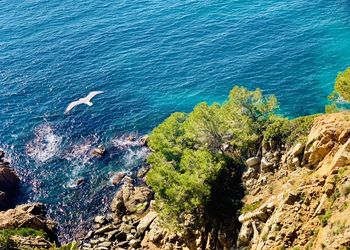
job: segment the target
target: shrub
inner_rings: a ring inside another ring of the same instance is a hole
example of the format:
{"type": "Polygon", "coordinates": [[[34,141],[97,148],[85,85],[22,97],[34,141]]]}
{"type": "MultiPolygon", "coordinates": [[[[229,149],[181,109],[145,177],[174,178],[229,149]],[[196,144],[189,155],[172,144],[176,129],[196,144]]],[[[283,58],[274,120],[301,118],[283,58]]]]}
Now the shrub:
{"type": "Polygon", "coordinates": [[[290,146],[298,142],[305,143],[308,135],[313,124],[314,120],[318,115],[305,116],[289,120],[289,119],[277,116],[275,116],[270,120],[272,121],[264,132],[264,141],[274,140],[278,141],[283,144],[290,146]]]}
{"type": "Polygon", "coordinates": [[[323,227],[327,225],[330,218],[331,218],[332,214],[333,213],[329,210],[327,210],[324,215],[322,215],[319,217],[322,225],[323,227]]]}
{"type": "Polygon", "coordinates": [[[0,232],[0,249],[7,249],[11,247],[14,247],[14,243],[15,244],[11,239],[12,236],[16,236],[29,237],[27,236],[35,237],[39,236],[40,237],[47,238],[47,237],[46,233],[41,230],[37,230],[30,228],[20,228],[18,229],[1,229],[0,232]]]}

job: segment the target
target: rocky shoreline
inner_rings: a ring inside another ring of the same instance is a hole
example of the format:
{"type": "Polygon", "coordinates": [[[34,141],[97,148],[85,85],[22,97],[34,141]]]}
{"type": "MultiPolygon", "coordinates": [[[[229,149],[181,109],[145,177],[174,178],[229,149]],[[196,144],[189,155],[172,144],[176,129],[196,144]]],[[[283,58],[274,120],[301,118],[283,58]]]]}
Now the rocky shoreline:
{"type": "Polygon", "coordinates": [[[17,192],[18,194],[19,188],[19,183],[20,181],[14,170],[11,168],[9,163],[5,159],[5,154],[4,152],[0,150],[0,211],[3,210],[13,207],[15,203],[17,192]]]}

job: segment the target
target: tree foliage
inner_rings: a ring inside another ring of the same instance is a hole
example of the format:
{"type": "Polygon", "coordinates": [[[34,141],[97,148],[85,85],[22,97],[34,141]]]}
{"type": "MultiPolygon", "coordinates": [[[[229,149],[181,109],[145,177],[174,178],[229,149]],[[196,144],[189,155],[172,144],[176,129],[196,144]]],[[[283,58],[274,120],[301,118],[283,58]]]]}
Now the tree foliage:
{"type": "Polygon", "coordinates": [[[272,115],[277,106],[276,98],[272,96],[263,96],[261,90],[250,91],[241,87],[234,87],[230,94],[229,99],[221,105],[215,103],[211,105],[204,103],[198,104],[190,114],[174,113],[150,133],[149,146],[153,152],[148,159],[148,163],[153,166],[147,175],[147,182],[154,190],[159,214],[169,226],[179,225],[187,215],[191,215],[200,227],[201,216],[205,213],[208,204],[212,199],[212,186],[220,172],[226,167],[229,160],[227,156],[233,157],[233,155],[240,156],[254,143],[260,143],[264,131],[268,126],[272,115]],[[227,154],[227,151],[236,152],[236,154],[227,154]]]}
{"type": "Polygon", "coordinates": [[[336,92],[339,93],[342,98],[347,101],[350,102],[350,67],[343,72],[340,72],[337,77],[335,82],[335,86],[334,87],[336,92]]]}
{"type": "Polygon", "coordinates": [[[344,109],[348,109],[349,108],[350,98],[350,67],[343,72],[340,72],[337,77],[334,84],[334,91],[329,95],[328,99],[329,99],[331,103],[325,106],[325,109],[326,113],[332,113],[340,111],[344,109]]]}

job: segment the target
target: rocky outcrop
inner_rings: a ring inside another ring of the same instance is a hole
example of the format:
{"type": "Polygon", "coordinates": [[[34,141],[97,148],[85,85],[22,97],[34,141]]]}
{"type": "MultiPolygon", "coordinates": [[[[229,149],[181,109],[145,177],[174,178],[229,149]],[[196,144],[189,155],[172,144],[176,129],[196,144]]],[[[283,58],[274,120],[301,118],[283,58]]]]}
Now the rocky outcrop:
{"type": "Polygon", "coordinates": [[[350,131],[350,113],[341,113],[321,116],[316,119],[306,142],[296,142],[294,146],[286,150],[279,148],[264,150],[259,170],[253,171],[248,169],[244,176],[243,180],[247,189],[247,194],[244,199],[245,207],[242,214],[239,218],[242,224],[238,240],[239,249],[332,249],[346,249],[350,244],[350,210],[348,201],[350,192],[350,131]]]}
{"type": "MultiPolygon", "coordinates": [[[[157,214],[154,210],[152,204],[154,203],[152,190],[143,185],[139,186],[135,186],[130,183],[125,183],[116,194],[111,205],[111,214],[95,217],[95,224],[94,229],[89,232],[81,241],[81,249],[87,250],[96,249],[153,249],[189,249],[188,244],[184,242],[189,237],[180,236],[170,232],[161,224],[157,214]]],[[[195,238],[191,238],[193,245],[190,249],[197,249],[195,245],[195,238]]]]}
{"type": "Polygon", "coordinates": [[[13,206],[15,198],[19,188],[19,179],[14,170],[10,168],[9,163],[4,159],[5,155],[5,153],[4,152],[0,150],[0,210],[8,209],[9,208],[13,206]]]}
{"type": "Polygon", "coordinates": [[[0,229],[6,229],[27,228],[31,228],[37,230],[41,230],[45,232],[52,240],[56,240],[56,224],[52,221],[46,217],[46,208],[43,204],[39,203],[20,205],[13,209],[10,209],[4,212],[0,212],[0,229]]]}

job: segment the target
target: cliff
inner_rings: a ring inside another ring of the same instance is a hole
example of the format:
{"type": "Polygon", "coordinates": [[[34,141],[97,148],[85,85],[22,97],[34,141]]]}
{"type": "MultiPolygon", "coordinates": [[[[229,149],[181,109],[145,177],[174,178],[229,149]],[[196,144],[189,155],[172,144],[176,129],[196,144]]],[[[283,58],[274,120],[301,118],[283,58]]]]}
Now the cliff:
{"type": "Polygon", "coordinates": [[[95,217],[96,226],[82,240],[81,249],[217,249],[347,249],[350,245],[349,195],[350,191],[350,112],[333,114],[323,115],[317,117],[306,140],[296,141],[289,147],[278,142],[271,140],[264,144],[261,157],[255,157],[247,160],[248,166],[242,177],[242,183],[245,188],[245,194],[241,214],[238,219],[241,224],[235,224],[235,220],[227,221],[238,230],[237,234],[222,225],[226,222],[220,221],[220,227],[205,228],[195,231],[190,234],[179,234],[173,232],[160,220],[154,207],[153,192],[143,181],[147,170],[143,169],[139,172],[138,180],[139,186],[133,185],[132,180],[127,178],[123,180],[123,185],[113,200],[111,214],[95,217]]]}
{"type": "Polygon", "coordinates": [[[272,148],[270,144],[264,146],[262,162],[249,167],[243,178],[247,193],[243,200],[245,204],[239,219],[242,224],[238,240],[240,249],[317,249],[347,249],[350,245],[349,197],[350,189],[349,169],[350,159],[350,112],[345,112],[320,116],[316,118],[305,143],[294,142],[294,147],[289,149],[279,148],[272,148]]]}

